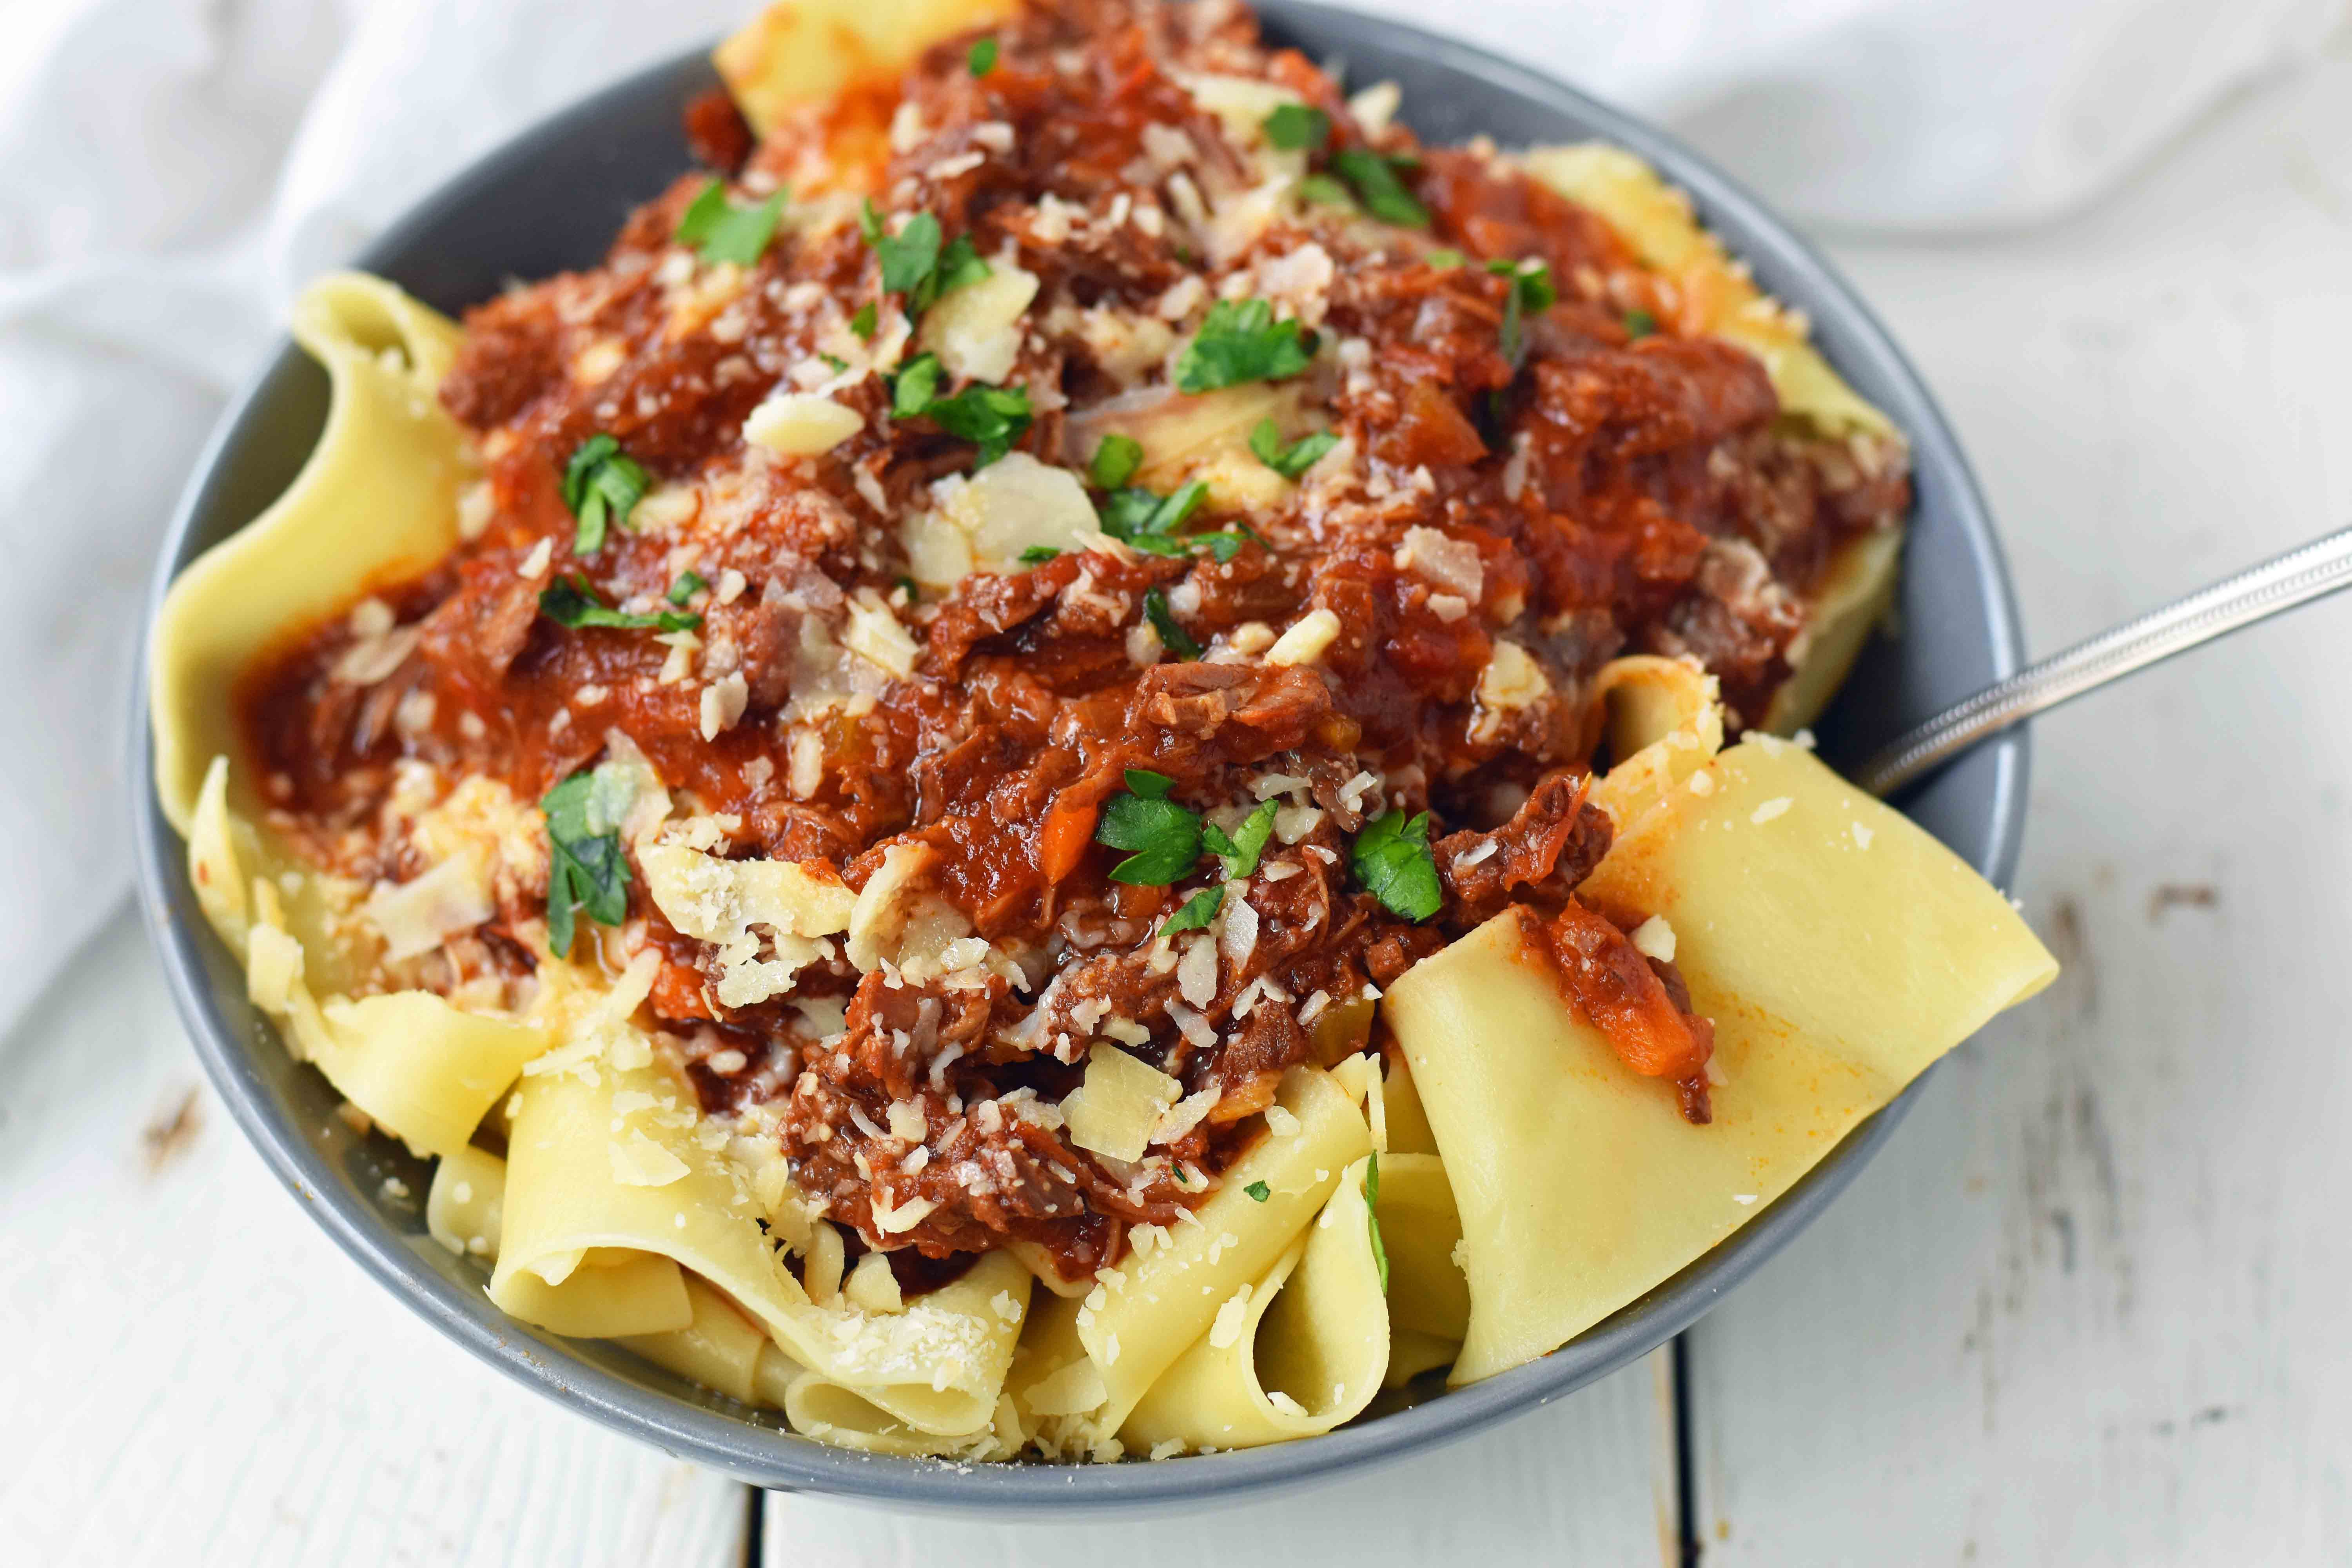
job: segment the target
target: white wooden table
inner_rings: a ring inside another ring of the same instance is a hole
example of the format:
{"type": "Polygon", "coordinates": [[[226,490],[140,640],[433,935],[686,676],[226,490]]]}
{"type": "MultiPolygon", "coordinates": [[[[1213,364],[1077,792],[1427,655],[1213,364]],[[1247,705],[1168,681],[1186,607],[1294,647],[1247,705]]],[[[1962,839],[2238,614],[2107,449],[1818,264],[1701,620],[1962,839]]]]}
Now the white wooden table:
{"type": "MultiPolygon", "coordinates": [[[[2020,899],[2070,968],[2053,994],[1959,1052],[1878,1161],[1832,1210],[1687,1337],[1688,1455],[1678,1466],[1672,1379],[1663,1356],[1502,1430],[1359,1480],[1204,1519],[1005,1532],[751,1492],[611,1436],[502,1381],[393,1305],[298,1212],[205,1089],[127,910],[0,1051],[0,1560],[45,1564],[532,1564],[797,1568],[1257,1562],[1370,1568],[1444,1562],[2016,1563],[2151,1564],[2333,1562],[2352,1551],[2352,1360],[2342,1348],[2352,1248],[2337,1199],[2352,1182],[2352,1070],[2340,1005],[2352,997],[2352,603],[2321,606],[2096,698],[2042,726],[2020,899]]],[[[2220,113],[2119,198],[2028,238],[1831,247],[1921,363],[1971,447],[2005,530],[2034,646],[2045,650],[2352,516],[2352,57],[2220,113]]]]}

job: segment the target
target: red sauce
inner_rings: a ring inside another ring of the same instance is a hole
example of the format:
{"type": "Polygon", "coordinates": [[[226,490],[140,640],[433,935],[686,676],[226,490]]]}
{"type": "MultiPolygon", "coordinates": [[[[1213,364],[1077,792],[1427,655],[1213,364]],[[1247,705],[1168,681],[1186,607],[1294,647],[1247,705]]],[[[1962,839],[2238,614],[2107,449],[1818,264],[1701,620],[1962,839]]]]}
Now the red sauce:
{"type": "MultiPolygon", "coordinates": [[[[743,418],[880,289],[875,257],[854,223],[786,227],[723,300],[669,238],[708,175],[691,175],[628,220],[604,267],[523,288],[477,308],[442,397],[488,453],[488,523],[429,575],[383,595],[415,644],[389,678],[358,687],[335,673],[353,635],[339,621],[253,674],[245,707],[250,745],[285,825],[322,860],[361,876],[415,875],[384,805],[399,763],[499,780],[530,801],[627,735],[687,807],[723,817],[732,854],[824,861],[862,889],[894,844],[929,847],[929,887],[1027,974],[976,992],[888,984],[838,959],[803,970],[794,994],[731,1011],[715,1000],[715,954],[667,927],[636,879],[629,926],[666,957],[651,1004],[714,1111],[779,1097],[798,1178],[874,1245],[950,1259],[1013,1237],[1044,1245],[1074,1277],[1117,1257],[1132,1225],[1169,1222],[1249,1138],[1283,1068],[1320,1055],[1314,1018],[1512,902],[1545,914],[1570,991],[1638,1070],[1675,1080],[1702,1119],[1707,1030],[1615,927],[1569,897],[1607,843],[1607,821],[1583,799],[1594,672],[1621,651],[1694,653],[1719,675],[1737,718],[1760,716],[1823,565],[1844,539],[1897,518],[1907,501],[1898,448],[1874,473],[1784,427],[1762,366],[1728,344],[1628,330],[1655,286],[1607,224],[1491,157],[1365,133],[1332,84],[1296,54],[1263,51],[1245,15],[1113,5],[1036,8],[1000,29],[997,68],[974,79],[961,42],[942,46],[903,83],[915,136],[893,153],[887,95],[798,116],[749,149],[720,104],[697,102],[688,125],[703,158],[816,210],[825,180],[899,214],[919,210],[1040,280],[1012,374],[1037,413],[1018,449],[1083,471],[1070,420],[1132,378],[1100,324],[1141,332],[1187,278],[1298,276],[1327,357],[1297,384],[1355,459],[1244,520],[1206,508],[1196,527],[1246,521],[1255,534],[1228,562],[1076,552],[908,603],[898,526],[975,454],[931,418],[892,418],[888,385],[871,374],[833,393],[864,425],[823,457],[781,460],[746,450],[743,418]],[[1160,772],[1194,809],[1253,806],[1266,778],[1294,779],[1285,877],[1248,882],[1255,942],[1189,1002],[1151,937],[1189,890],[1118,885],[1094,827],[1131,767],[1160,772]],[[1337,206],[1295,211],[1213,270],[1183,215],[1186,191],[1230,199],[1253,177],[1241,151],[1176,79],[1184,72],[1266,76],[1325,109],[1336,143],[1418,157],[1401,171],[1434,221],[1421,234],[1365,226],[1337,206]],[[1148,1033],[1133,1050],[1216,1105],[1144,1168],[1118,1169],[1013,1105],[1058,1100],[1102,1018],[1148,1033]],[[880,684],[863,710],[807,718],[794,705],[806,627],[841,633],[845,595],[888,595],[919,651],[914,676],[880,684]],[[701,510],[661,527],[617,528],[592,558],[575,559],[559,476],[583,440],[607,434],[658,483],[697,487],[701,510]],[[1428,921],[1394,914],[1349,874],[1352,836],[1385,809],[1432,812],[1444,902],[1428,921]],[[678,655],[646,630],[566,629],[537,613],[551,573],[580,575],[606,604],[655,608],[690,564],[701,648],[678,655]],[[1559,302],[1527,314],[1517,363],[1501,338],[1511,283],[1483,261],[1545,260],[1559,302]],[[1479,682],[1507,641],[1542,673],[1543,691],[1520,707],[1483,707],[1479,682]],[[1318,609],[1341,628],[1314,664],[1267,665],[1265,641],[1318,609]],[[1154,601],[1210,658],[1136,661],[1154,601]],[[920,1110],[928,1153],[913,1171],[875,1133],[895,1101],[920,1110]],[[740,676],[743,712],[706,738],[705,690],[740,676]],[[879,1230],[875,1199],[932,1205],[911,1229],[879,1230]],[[843,1037],[822,1044],[799,1003],[845,1007],[843,1037]]],[[[544,944],[535,889],[521,889],[488,926],[515,969],[544,944]]]]}

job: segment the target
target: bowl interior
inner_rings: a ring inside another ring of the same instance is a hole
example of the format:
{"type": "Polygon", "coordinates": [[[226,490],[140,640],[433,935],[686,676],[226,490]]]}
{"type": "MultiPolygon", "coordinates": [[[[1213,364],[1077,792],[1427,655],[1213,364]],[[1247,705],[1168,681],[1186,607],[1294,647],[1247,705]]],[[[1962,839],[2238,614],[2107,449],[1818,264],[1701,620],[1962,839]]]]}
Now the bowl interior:
{"type": "MultiPolygon", "coordinates": [[[[1723,1246],[1576,1342],[1536,1363],[1458,1393],[1416,1386],[1347,1429],[1308,1442],[1153,1465],[966,1467],[859,1455],[823,1447],[607,1345],[557,1340],[507,1319],[487,1301],[479,1265],[448,1257],[424,1234],[425,1166],[395,1146],[355,1134],[331,1113],[338,1099],[321,1077],[292,1061],[247,1001],[241,974],[199,916],[180,846],[149,794],[137,821],[142,902],[183,1015],[222,1096],[273,1167],[352,1256],[436,1326],[508,1373],[636,1437],[761,1485],[867,1497],[918,1507],[1066,1511],[1172,1503],[1339,1474],[1490,1423],[1616,1370],[1681,1330],[1811,1220],[1857,1172],[1901,1118],[1909,1094],[1859,1129],[1799,1184],[1723,1246]]],[[[1598,137],[1633,148],[1692,194],[1702,218],[1752,265],[1760,285],[1809,314],[1827,356],[1914,439],[1917,494],[1900,597],[1901,638],[1874,640],[1821,731],[1825,752],[1845,759],[2018,667],[2021,646],[2003,564],[1974,481],[1938,410],[1877,322],[1821,259],[1723,176],[1671,141],[1582,95],[1465,46],[1318,5],[1269,0],[1260,7],[1271,37],[1344,66],[1355,83],[1393,79],[1404,89],[1404,119],[1432,142],[1489,134],[1505,147],[1598,137]]],[[[646,70],[538,126],[452,181],[356,260],[451,314],[493,295],[507,279],[595,264],[627,213],[689,165],[679,110],[716,79],[699,53],[646,70]]],[[[263,510],[300,468],[327,413],[324,373],[286,344],[223,421],[185,496],[159,565],[155,596],[184,563],[263,510]]],[[[2023,812],[2027,741],[2015,731],[1916,788],[1901,804],[1909,814],[1997,883],[2013,868],[2023,812]]],[[[131,718],[139,766],[150,760],[143,683],[131,718]]]]}

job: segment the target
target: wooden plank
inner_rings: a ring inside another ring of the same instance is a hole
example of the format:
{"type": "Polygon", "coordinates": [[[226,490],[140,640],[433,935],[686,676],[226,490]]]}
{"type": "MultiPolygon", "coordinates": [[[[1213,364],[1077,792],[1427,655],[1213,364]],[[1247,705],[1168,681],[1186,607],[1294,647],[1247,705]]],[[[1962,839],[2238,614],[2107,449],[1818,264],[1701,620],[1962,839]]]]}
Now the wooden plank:
{"type": "Polygon", "coordinates": [[[168,1560],[193,1568],[299,1565],[559,1563],[730,1568],[742,1560],[750,1516],[747,1489],[616,1436],[504,1380],[415,1320],[349,1261],[298,1211],[204,1086],[134,919],[121,910],[0,1051],[0,1318],[14,1349],[0,1368],[0,1536],[9,1561],[115,1565],[168,1560]]]}
{"type": "Polygon", "coordinates": [[[1413,1568],[1451,1563],[1626,1564],[1676,1561],[1675,1470],[1669,1355],[1664,1351],[1550,1406],[1423,1456],[1292,1496],[1156,1515],[1150,1520],[988,1524],[900,1514],[802,1495],[770,1494],[764,1521],[764,1568],[1197,1568],[1198,1563],[1280,1562],[1286,1568],[1413,1568]]]}
{"type": "MultiPolygon", "coordinates": [[[[2154,1563],[2335,1561],[2352,1526],[2352,1365],[2340,1351],[2352,1254],[2339,1199],[2352,1184],[2352,1079],[2342,1006],[2352,938],[2352,835],[2347,834],[2352,605],[2335,602],[2210,649],[2056,715],[2039,730],[2032,821],[2018,893],[2069,969],[2053,992],[1958,1055],[1880,1161],[1823,1220],[1692,1335],[1700,1520],[1711,1563],[1925,1562],[2154,1563]]],[[[2236,108],[2111,205],[2050,235],[1966,246],[1841,247],[1840,258],[1917,355],[1968,437],[2006,530],[2036,647],[2049,649],[2352,517],[2352,383],[2342,363],[2352,324],[2352,60],[2236,108]]]]}

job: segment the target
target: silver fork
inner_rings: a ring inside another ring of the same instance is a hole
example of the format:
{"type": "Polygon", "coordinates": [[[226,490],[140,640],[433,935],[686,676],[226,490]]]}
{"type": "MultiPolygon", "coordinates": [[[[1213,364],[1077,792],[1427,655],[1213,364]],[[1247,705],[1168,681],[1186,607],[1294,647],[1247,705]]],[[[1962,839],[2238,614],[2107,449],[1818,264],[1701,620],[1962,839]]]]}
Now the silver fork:
{"type": "Polygon", "coordinates": [[[1883,797],[2011,725],[2196,646],[2352,585],[2352,527],[2319,538],[2044,658],[1927,719],[1874,753],[1851,775],[1854,784],[1883,797]]]}

